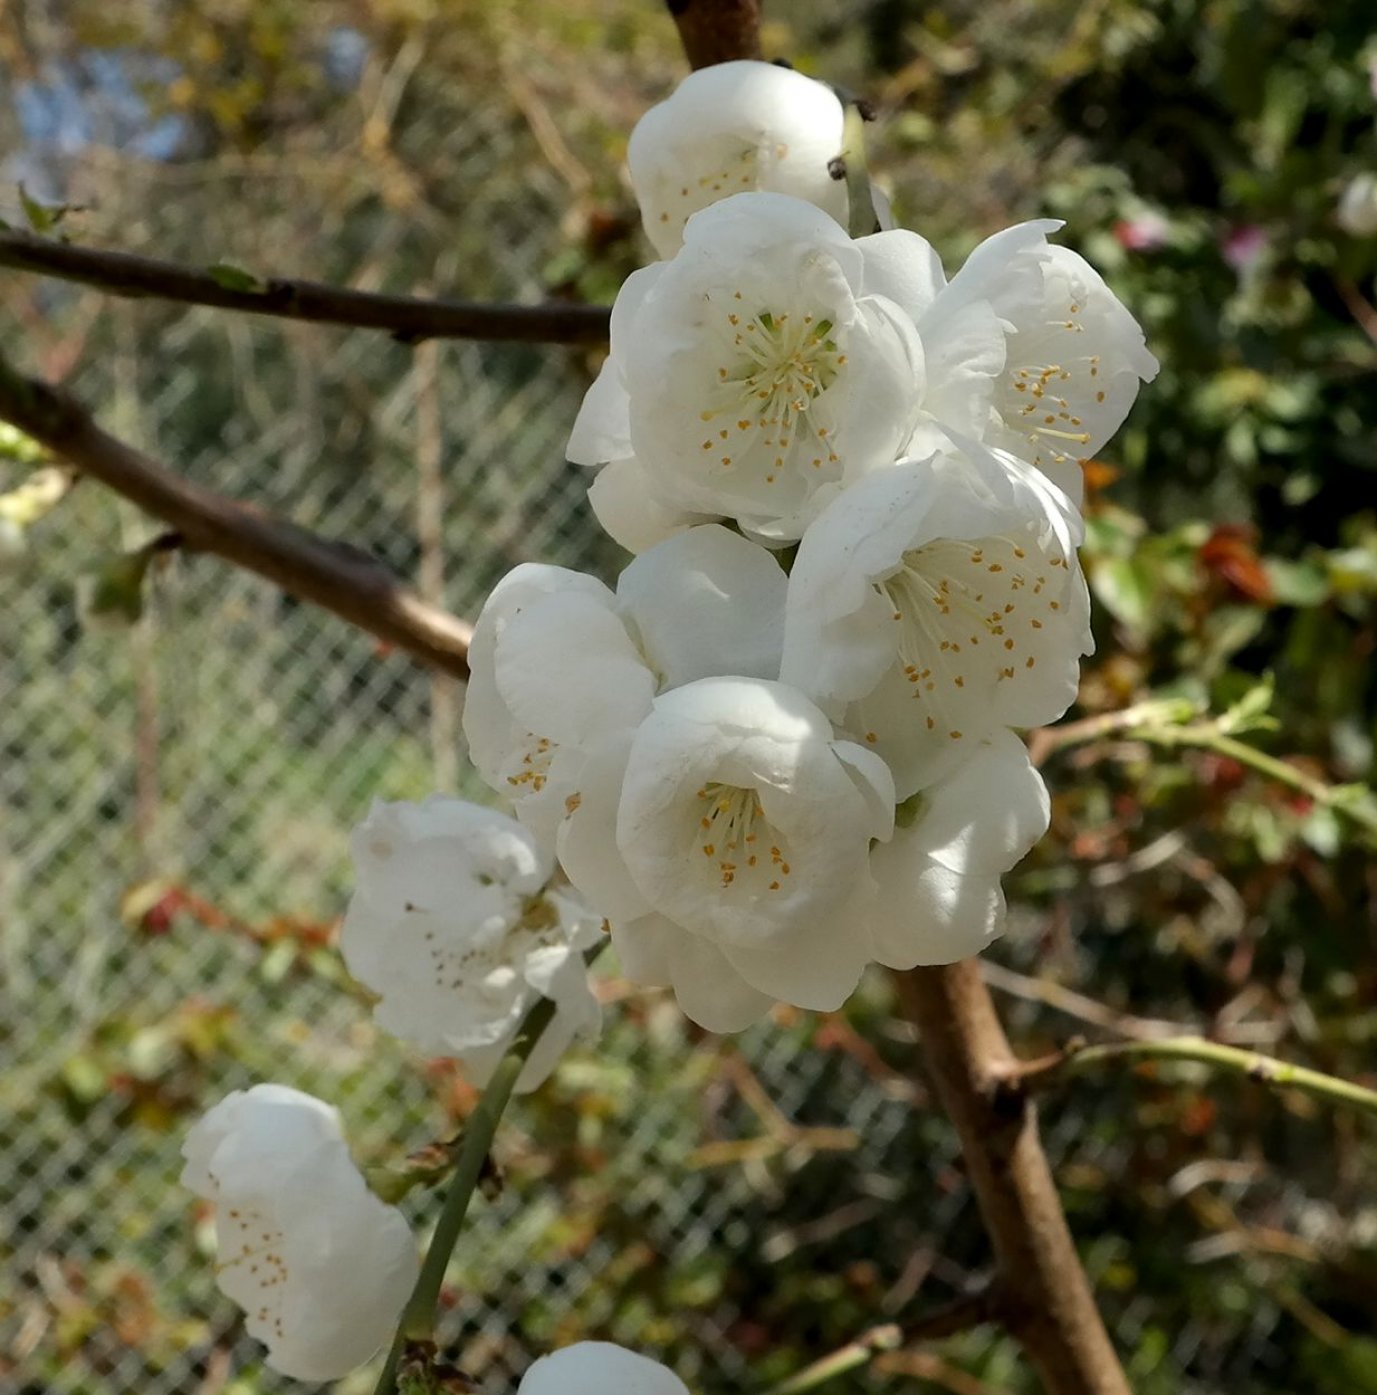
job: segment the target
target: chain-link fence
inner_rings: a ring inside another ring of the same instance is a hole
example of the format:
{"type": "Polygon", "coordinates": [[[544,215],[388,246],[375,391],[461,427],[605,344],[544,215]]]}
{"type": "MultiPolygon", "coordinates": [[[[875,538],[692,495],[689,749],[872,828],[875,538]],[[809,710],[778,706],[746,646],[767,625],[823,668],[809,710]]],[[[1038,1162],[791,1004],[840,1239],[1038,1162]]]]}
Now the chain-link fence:
{"type": "MultiPolygon", "coordinates": [[[[213,1285],[207,1217],[175,1183],[187,1123],[228,1089],[275,1078],[339,1103],[360,1157],[375,1161],[454,1131],[472,1096],[453,1068],[414,1060],[372,1028],[366,1007],[343,980],[330,933],[348,892],[347,833],[374,797],[417,798],[436,788],[464,788],[456,685],[212,559],[181,555],[155,573],[143,622],[108,634],[79,622],[73,579],[150,537],[152,524],[86,483],[39,529],[0,614],[0,956],[5,1070],[0,1079],[0,1379],[21,1392],[245,1392],[280,1389],[213,1285]]],[[[989,1259],[949,1130],[914,1082],[914,1044],[875,978],[843,1021],[788,1014],[731,1042],[702,1037],[661,997],[610,984],[609,1027],[600,1046],[573,1054],[546,1092],[517,1108],[499,1149],[507,1185],[461,1241],[445,1302],[459,1363],[496,1392],[540,1350],[590,1334],[665,1354],[703,1394],[748,1389],[882,1321],[911,1314],[978,1283],[989,1259]]],[[[459,344],[421,345],[151,305],[115,305],[68,286],[8,282],[2,328],[43,372],[62,377],[117,431],[185,474],[377,555],[457,613],[472,616],[497,576],[528,557],[611,574],[617,554],[596,530],[562,446],[591,367],[578,352],[459,344]]],[[[204,264],[228,251],[250,268],[404,290],[461,284],[469,294],[537,299],[560,246],[568,180],[547,131],[475,77],[471,89],[425,99],[371,166],[352,161],[327,120],[269,159],[142,162],[83,145],[75,154],[31,148],[24,158],[93,211],[86,232],[204,264]]],[[[1299,1114],[1265,1128],[1240,1105],[1249,1148],[1186,1127],[1167,1105],[1143,1133],[1124,1128],[1135,1086],[1128,1082],[1053,1109],[1046,1129],[1079,1237],[1141,1391],[1279,1391],[1328,1350],[1320,1300],[1356,1271],[1337,1207],[1308,1198],[1298,1180],[1325,1134],[1299,1114]],[[1269,1225],[1303,1230],[1313,1263],[1255,1239],[1269,1225]],[[1251,1218],[1252,1246],[1207,1248],[1238,1212],[1251,1218]],[[1209,1177],[1186,1173],[1207,1138],[1209,1177]]],[[[985,1331],[915,1356],[893,1389],[1030,1390],[1012,1345],[985,1331]]],[[[1010,958],[1030,962],[1038,951],[1031,913],[1016,913],[1010,958]]],[[[1088,965],[1121,953],[1111,928],[1085,940],[1088,965]]],[[[1045,1009],[1021,1004],[1015,1025],[1033,1030],[1045,1009]]],[[[1377,1390],[1377,1377],[1354,1365],[1353,1390],[1377,1390]]],[[[850,1388],[892,1388],[873,1372],[850,1388]]]]}

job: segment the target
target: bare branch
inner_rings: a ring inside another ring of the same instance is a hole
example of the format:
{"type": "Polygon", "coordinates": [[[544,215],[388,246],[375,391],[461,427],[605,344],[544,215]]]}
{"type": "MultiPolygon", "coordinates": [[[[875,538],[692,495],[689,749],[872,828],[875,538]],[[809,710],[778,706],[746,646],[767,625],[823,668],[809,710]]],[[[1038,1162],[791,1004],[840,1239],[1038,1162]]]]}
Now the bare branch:
{"type": "Polygon", "coordinates": [[[596,344],[608,339],[610,311],[606,307],[556,303],[540,305],[491,304],[369,293],[307,281],[273,278],[240,288],[208,271],[121,252],[86,248],[20,231],[0,231],[0,266],[83,284],[119,297],[161,299],[293,320],[386,331],[407,342],[436,338],[533,343],[596,344]]]}
{"type": "Polygon", "coordinates": [[[101,429],[86,410],[63,392],[19,373],[0,355],[0,416],[84,473],[101,482],[176,529],[185,547],[215,554],[265,578],[295,596],[318,605],[426,663],[460,677],[466,677],[470,626],[415,596],[375,559],[350,547],[324,540],[301,528],[189,482],[101,429]]]}
{"type": "Polygon", "coordinates": [[[760,59],[762,55],[760,32],[761,0],[665,0],[675,21],[686,56],[695,70],[721,62],[739,59],[760,59]]]}
{"type": "Polygon", "coordinates": [[[1130,1395],[1128,1384],[1108,1338],[1074,1244],[1039,1137],[1035,1107],[1026,1096],[1000,1088],[1001,1076],[1015,1061],[975,959],[952,965],[917,969],[895,977],[908,1016],[920,1027],[928,1071],[960,1138],[970,1180],[995,1251],[1003,1321],[1024,1348],[1051,1395],[1130,1395]]]}
{"type": "Polygon", "coordinates": [[[967,1331],[996,1319],[1000,1313],[1000,1297],[997,1289],[991,1286],[959,1298],[908,1324],[886,1323],[870,1329],[843,1347],[811,1364],[772,1388],[766,1395],[804,1395],[836,1377],[866,1366],[877,1356],[922,1342],[939,1340],[967,1331]]]}
{"type": "Polygon", "coordinates": [[[1098,1064],[1122,1062],[1131,1065],[1147,1061],[1192,1062],[1246,1077],[1250,1080],[1280,1090],[1293,1089],[1332,1104],[1345,1105],[1377,1116],[1377,1091],[1328,1074],[1198,1036],[1185,1036],[1167,1039],[1130,1041],[1089,1046],[1073,1040],[1062,1050],[1040,1060],[1010,1063],[997,1073],[1000,1082],[1021,1091],[1044,1088],[1098,1064]]]}
{"type": "MultiPolygon", "coordinates": [[[[1087,1278],[1079,1260],[1038,1134],[1035,1109],[1029,1100],[1002,1101],[993,1071],[1014,1059],[976,962],[967,962],[896,975],[909,1018],[919,1026],[939,1098],[957,1128],[971,1178],[998,1259],[1002,1318],[1028,1354],[1051,1395],[1130,1395],[1129,1387],[1098,1312],[1087,1278]]],[[[760,0],[666,0],[693,68],[727,60],[760,57],[760,0]]]]}

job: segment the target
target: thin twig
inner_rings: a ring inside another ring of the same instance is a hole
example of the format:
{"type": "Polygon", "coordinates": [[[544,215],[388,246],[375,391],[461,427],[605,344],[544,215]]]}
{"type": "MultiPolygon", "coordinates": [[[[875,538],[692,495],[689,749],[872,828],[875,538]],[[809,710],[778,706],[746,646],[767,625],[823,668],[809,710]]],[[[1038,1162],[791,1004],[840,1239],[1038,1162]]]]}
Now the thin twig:
{"type": "MultiPolygon", "coordinates": [[[[470,1202],[485,1169],[499,1123],[530,1054],[558,1010],[555,1001],[542,997],[530,1008],[466,1122],[453,1177],[414,1289],[402,1314],[398,1329],[373,1395],[392,1395],[396,1382],[397,1369],[408,1343],[433,1343],[435,1313],[444,1278],[470,1202]]],[[[606,945],[603,941],[583,956],[590,966],[606,945]]]]}
{"type": "Polygon", "coordinates": [[[1212,1024],[1205,1029],[1196,1024],[1141,1017],[1117,1009],[1049,979],[1021,974],[988,958],[980,958],[981,975],[989,986],[1023,1000],[1040,1004],[1120,1037],[1138,1040],[1155,1040],[1196,1035],[1208,1029],[1212,1038],[1237,1044],[1275,1043],[1285,1028],[1275,1023],[1252,1023],[1212,1024]]]}
{"type": "Polygon", "coordinates": [[[997,1319],[1000,1313],[999,1291],[992,1285],[975,1293],[961,1297],[908,1324],[889,1323],[876,1326],[836,1351],[816,1361],[770,1389],[766,1395],[805,1395],[831,1379],[866,1366],[877,1356],[922,1342],[934,1341],[956,1335],[997,1319]]]}
{"type": "Polygon", "coordinates": [[[1074,1044],[1038,1061],[1009,1063],[997,1073],[1000,1081],[1022,1090],[1041,1089],[1096,1065],[1124,1061],[1134,1065],[1145,1061],[1192,1062],[1229,1072],[1277,1089],[1293,1089],[1332,1104],[1348,1106],[1377,1116],[1377,1091],[1312,1069],[1200,1037],[1187,1037],[1109,1043],[1091,1046],[1074,1044]]]}
{"type": "Polygon", "coordinates": [[[466,658],[471,629],[466,623],[419,599],[374,558],[347,546],[326,541],[303,529],[188,481],[103,430],[80,404],[60,390],[21,375],[0,354],[0,416],[77,468],[175,528],[186,548],[213,553],[267,579],[294,596],[316,604],[423,661],[463,679],[468,674],[466,658]]]}
{"type": "Polygon", "coordinates": [[[1356,283],[1344,276],[1334,276],[1332,280],[1337,291],[1353,318],[1372,342],[1377,345],[1377,309],[1363,294],[1356,283]]]}
{"type": "Polygon", "coordinates": [[[1248,744],[1218,730],[1212,723],[1202,723],[1185,726],[1146,729],[1132,733],[1139,739],[1164,748],[1190,748],[1204,750],[1232,759],[1278,783],[1302,793],[1319,805],[1347,818],[1373,837],[1377,837],[1377,806],[1372,801],[1353,797],[1353,791],[1331,785],[1306,773],[1295,765],[1267,754],[1248,744]]]}
{"type": "Polygon", "coordinates": [[[1186,699],[1150,700],[1125,709],[1050,728],[1039,728],[1030,734],[1030,759],[1039,766],[1055,751],[1119,735],[1166,749],[1197,749],[1226,757],[1309,798],[1319,805],[1347,818],[1372,838],[1377,838],[1377,799],[1355,786],[1336,786],[1309,774],[1296,765],[1273,756],[1241,740],[1230,729],[1229,715],[1192,722],[1199,710],[1186,699]]]}
{"type": "Polygon", "coordinates": [[[610,312],[606,307],[558,303],[539,305],[492,304],[363,292],[304,280],[244,277],[247,286],[234,285],[234,277],[123,252],[87,248],[21,231],[0,231],[0,266],[87,285],[122,298],[152,298],[294,320],[386,331],[407,342],[438,338],[534,343],[591,344],[607,342],[610,312]]]}

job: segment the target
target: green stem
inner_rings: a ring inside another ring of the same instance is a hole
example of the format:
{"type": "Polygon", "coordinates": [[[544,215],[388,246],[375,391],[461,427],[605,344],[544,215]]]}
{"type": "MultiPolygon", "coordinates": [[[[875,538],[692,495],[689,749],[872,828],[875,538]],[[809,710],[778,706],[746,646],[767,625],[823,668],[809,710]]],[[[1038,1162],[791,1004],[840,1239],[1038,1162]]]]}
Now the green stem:
{"type": "Polygon", "coordinates": [[[1377,1117],[1377,1092],[1335,1076],[1195,1036],[1154,1040],[1108,1043],[1071,1050],[1050,1060],[1029,1063],[1025,1069],[1014,1068],[1010,1082],[1034,1087],[1063,1075],[1077,1073],[1091,1066],[1123,1059],[1134,1061],[1155,1060],[1194,1062],[1239,1075],[1274,1088],[1296,1090],[1332,1104],[1346,1105],[1377,1117]]]}
{"type": "Polygon", "coordinates": [[[829,1380],[867,1365],[878,1352],[896,1350],[903,1342],[902,1330],[896,1325],[887,1324],[873,1329],[847,1345],[813,1363],[770,1389],[766,1395],[805,1395],[829,1380]]]}
{"type": "Polygon", "coordinates": [[[876,233],[879,225],[872,198],[865,144],[865,122],[859,107],[853,101],[845,107],[843,144],[844,177],[847,185],[849,205],[849,232],[854,238],[876,233]]]}
{"type": "Polygon", "coordinates": [[[765,1395],[805,1395],[826,1382],[869,1364],[877,1355],[920,1343],[941,1340],[997,1319],[1001,1312],[1001,1292],[995,1285],[988,1285],[978,1291],[958,1298],[903,1326],[893,1322],[876,1326],[843,1347],[816,1361],[768,1390],[765,1395]]]}
{"type": "Polygon", "coordinates": [[[1305,794],[1319,804],[1347,817],[1370,834],[1377,836],[1377,809],[1360,800],[1349,798],[1340,790],[1290,764],[1220,731],[1212,725],[1189,725],[1180,727],[1155,727],[1129,731],[1129,735],[1165,748],[1188,747],[1205,750],[1233,759],[1274,781],[1305,794]]]}
{"type": "Polygon", "coordinates": [[[542,997],[526,1014],[509,1049],[493,1073],[465,1126],[454,1174],[417,1281],[400,1321],[398,1330],[375,1388],[374,1395],[392,1395],[396,1384],[397,1370],[407,1342],[432,1340],[436,1307],[443,1281],[473,1193],[479,1181],[498,1126],[519,1077],[535,1045],[557,1011],[554,1001],[542,997]]]}

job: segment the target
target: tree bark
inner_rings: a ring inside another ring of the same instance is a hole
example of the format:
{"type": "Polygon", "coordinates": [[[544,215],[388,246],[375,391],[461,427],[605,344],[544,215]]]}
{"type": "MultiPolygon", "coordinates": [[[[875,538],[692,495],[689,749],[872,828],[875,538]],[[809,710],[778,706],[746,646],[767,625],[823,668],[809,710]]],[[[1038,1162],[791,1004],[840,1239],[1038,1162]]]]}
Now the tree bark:
{"type": "Polygon", "coordinates": [[[104,431],[80,404],[60,390],[20,374],[0,354],[0,416],[88,476],[99,481],[174,528],[187,548],[217,555],[263,577],[290,594],[328,610],[382,640],[455,677],[466,678],[470,627],[402,586],[382,563],[349,545],[327,541],[295,525],[183,479],[154,460],[104,431]]]}
{"type": "MultiPolygon", "coordinates": [[[[957,1129],[979,1205],[997,1256],[1002,1317],[1039,1372],[1050,1395],[1132,1395],[1104,1327],[1074,1245],[1038,1135],[1036,1108],[1023,1092],[1001,1088],[1000,1067],[1015,1061],[976,961],[897,975],[902,1000],[922,1034],[927,1060],[939,1097],[957,1129]]],[[[760,57],[760,0],[667,0],[690,64],[696,69],[727,60],[760,57]]]]}
{"type": "Polygon", "coordinates": [[[762,55],[760,32],[761,0],[665,0],[675,21],[686,56],[695,70],[721,62],[740,59],[760,59],[762,55]]]}
{"type": "Polygon", "coordinates": [[[1130,1395],[1130,1388],[1106,1332],[1072,1238],[1039,1137],[1036,1107],[1023,1091],[1003,1087],[1001,1071],[1015,1061],[975,959],[948,966],[918,969],[896,976],[901,1001],[922,1035],[926,1064],[936,1090],[961,1139],[968,1174],[996,1255],[1002,1319],[1023,1347],[1051,1395],[1130,1395]]]}

